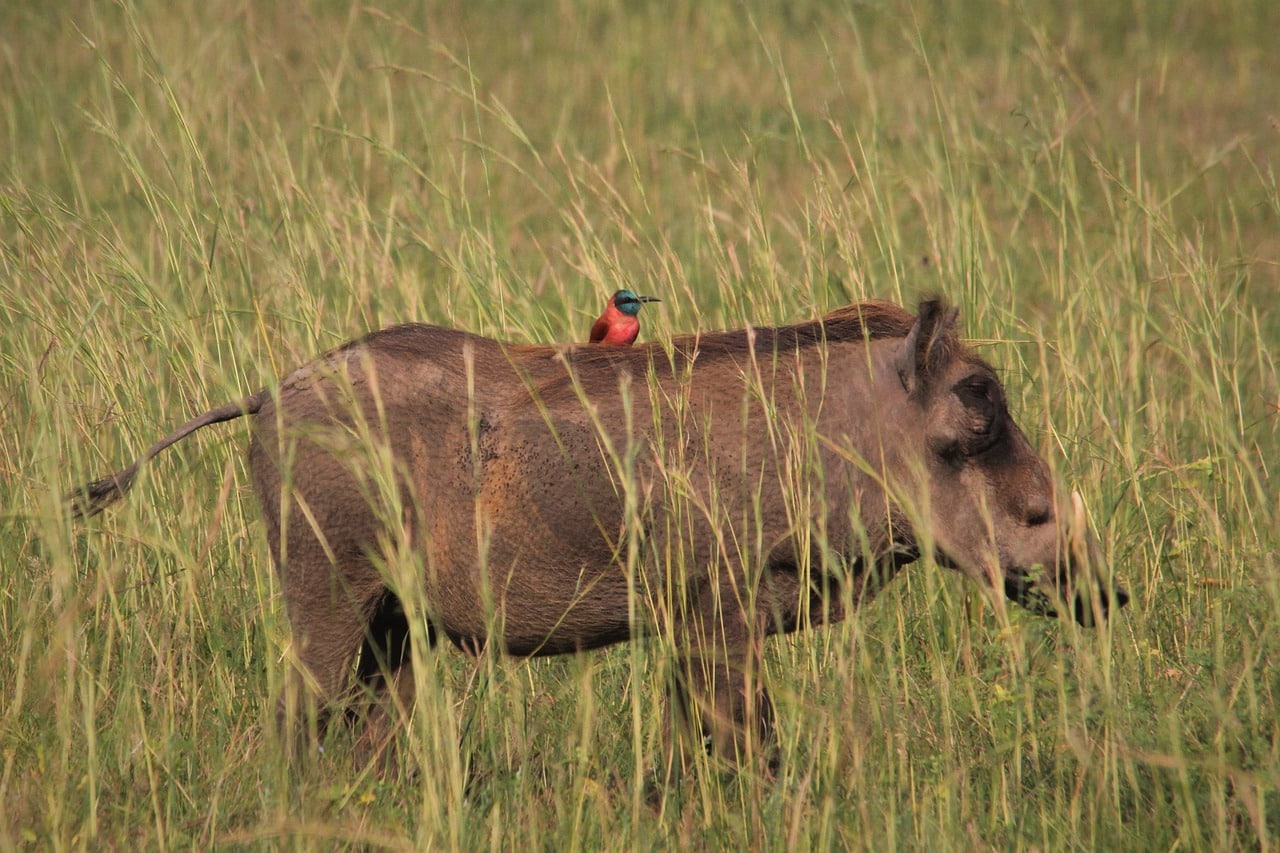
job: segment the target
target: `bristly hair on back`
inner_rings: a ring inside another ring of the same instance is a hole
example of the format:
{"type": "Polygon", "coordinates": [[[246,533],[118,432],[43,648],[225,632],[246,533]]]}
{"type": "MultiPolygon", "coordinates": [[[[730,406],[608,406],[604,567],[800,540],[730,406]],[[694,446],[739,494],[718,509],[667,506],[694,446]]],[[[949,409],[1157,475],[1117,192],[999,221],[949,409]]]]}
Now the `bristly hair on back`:
{"type": "MultiPolygon", "coordinates": [[[[789,325],[758,327],[682,335],[671,341],[673,352],[686,358],[696,354],[699,358],[745,354],[753,350],[758,355],[788,352],[824,343],[849,342],[908,336],[915,319],[914,315],[896,304],[885,301],[867,301],[838,308],[818,318],[789,325]]],[[[628,348],[614,347],[573,347],[565,353],[572,361],[585,364],[598,360],[620,363],[648,361],[659,344],[650,343],[628,348]]]]}
{"type": "Polygon", "coordinates": [[[536,394],[546,400],[615,388],[618,373],[641,375],[656,368],[661,375],[681,375],[696,362],[705,368],[722,359],[769,359],[831,343],[853,343],[888,338],[906,338],[914,327],[915,315],[888,301],[870,301],[844,306],[813,320],[783,326],[746,328],[684,335],[673,338],[668,353],[657,341],[630,347],[589,346],[585,345],[507,347],[508,353],[527,365],[526,357],[546,365],[554,362],[562,366],[532,381],[536,394]]]}
{"type": "MultiPolygon", "coordinates": [[[[913,314],[893,302],[873,300],[840,307],[818,318],[780,326],[765,326],[686,334],[671,339],[671,350],[679,358],[729,356],[754,352],[761,355],[804,349],[821,343],[853,342],[907,336],[916,320],[913,314]]],[[[373,332],[331,351],[330,356],[361,347],[367,347],[412,358],[420,356],[425,347],[438,348],[443,340],[450,340],[455,347],[461,339],[471,339],[480,347],[495,347],[521,360],[543,358],[563,359],[580,364],[603,362],[619,365],[647,363],[662,346],[655,341],[630,347],[507,343],[453,329],[423,324],[407,324],[373,332]]]]}
{"type": "MultiPolygon", "coordinates": [[[[723,348],[726,352],[747,351],[749,339],[753,341],[756,353],[768,353],[792,350],[827,342],[846,342],[905,336],[910,332],[915,319],[912,314],[896,304],[885,301],[867,301],[838,308],[818,318],[784,326],[754,328],[750,337],[742,330],[734,330],[704,335],[697,339],[697,347],[702,350],[723,348]]],[[[677,345],[686,339],[676,340],[677,345]]]]}

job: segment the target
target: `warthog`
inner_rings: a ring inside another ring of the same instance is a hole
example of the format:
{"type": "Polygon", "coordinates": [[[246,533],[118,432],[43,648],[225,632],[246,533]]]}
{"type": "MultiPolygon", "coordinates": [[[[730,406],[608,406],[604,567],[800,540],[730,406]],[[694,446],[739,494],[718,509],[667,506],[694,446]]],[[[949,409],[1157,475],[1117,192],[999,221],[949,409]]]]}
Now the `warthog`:
{"type": "Polygon", "coordinates": [[[417,323],[374,332],[296,371],[278,387],[204,413],[154,445],[137,463],[78,492],[77,511],[94,514],[132,485],[139,464],[206,425],[253,414],[250,463],[284,597],[300,672],[320,711],[348,707],[359,688],[380,696],[384,706],[413,703],[410,632],[432,645],[440,634],[469,652],[491,645],[519,657],[579,652],[657,631],[681,650],[672,695],[687,732],[728,763],[771,756],[773,708],[757,675],[763,637],[836,620],[867,599],[902,566],[926,554],[1041,614],[1064,607],[1086,625],[1129,598],[1093,573],[1095,545],[1080,507],[1062,499],[1043,461],[1011,418],[997,374],[955,332],[955,313],[927,300],[916,315],[883,301],[852,305],[803,324],[696,335],[632,348],[512,345],[455,330],[417,323]]]}

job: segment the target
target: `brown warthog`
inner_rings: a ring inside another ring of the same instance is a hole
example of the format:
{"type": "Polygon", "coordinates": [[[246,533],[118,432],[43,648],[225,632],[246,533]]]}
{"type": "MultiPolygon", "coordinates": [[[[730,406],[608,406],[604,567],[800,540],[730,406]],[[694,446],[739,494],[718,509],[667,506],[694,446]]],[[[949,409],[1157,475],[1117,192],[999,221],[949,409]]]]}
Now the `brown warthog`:
{"type": "Polygon", "coordinates": [[[1063,605],[1086,625],[1128,599],[1092,572],[1094,544],[1079,506],[1062,501],[1045,464],[1010,417],[996,373],[955,334],[955,313],[927,300],[916,318],[892,303],[864,302],[798,325],[720,332],[631,348],[518,346],[431,325],[405,325],[370,334],[294,372],[279,387],[202,414],[151,448],[138,463],[79,492],[77,511],[95,513],[130,487],[140,463],[205,425],[254,414],[250,460],[304,680],[323,710],[348,706],[358,685],[408,705],[413,699],[410,633],[432,645],[440,633],[469,652],[491,645],[521,656],[573,653],[660,631],[680,648],[682,664],[672,686],[677,708],[716,754],[733,762],[770,753],[772,707],[757,677],[763,637],[838,619],[923,552],[1047,616],[1063,605]]]}

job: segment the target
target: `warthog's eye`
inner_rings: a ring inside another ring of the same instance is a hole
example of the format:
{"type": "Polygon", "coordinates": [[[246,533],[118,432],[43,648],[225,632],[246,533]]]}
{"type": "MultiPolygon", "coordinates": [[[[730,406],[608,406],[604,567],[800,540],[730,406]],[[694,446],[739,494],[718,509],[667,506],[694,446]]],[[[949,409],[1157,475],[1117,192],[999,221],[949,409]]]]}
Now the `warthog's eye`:
{"type": "Polygon", "coordinates": [[[953,391],[964,406],[964,428],[959,431],[959,438],[955,451],[966,456],[976,455],[994,446],[1002,437],[1007,416],[1002,389],[994,378],[983,374],[974,374],[962,380],[953,387],[953,391]]]}

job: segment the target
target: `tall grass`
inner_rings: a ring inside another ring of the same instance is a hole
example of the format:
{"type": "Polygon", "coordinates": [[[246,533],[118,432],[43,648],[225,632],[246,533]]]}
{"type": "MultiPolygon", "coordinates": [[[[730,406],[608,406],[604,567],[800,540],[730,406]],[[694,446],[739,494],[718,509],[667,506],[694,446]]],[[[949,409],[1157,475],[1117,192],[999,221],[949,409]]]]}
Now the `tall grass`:
{"type": "Polygon", "coordinates": [[[0,846],[100,847],[200,845],[530,847],[792,847],[1273,848],[1280,831],[1280,521],[1272,469],[1280,455],[1277,139],[1280,11],[1272,3],[785,4],[265,4],[89,1],[0,11],[0,318],[0,464],[5,512],[0,523],[0,846]],[[66,488],[121,466],[176,421],[265,385],[323,349],[382,325],[420,319],[526,342],[581,340],[608,293],[622,285],[664,298],[644,312],[644,336],[799,319],[857,298],[946,294],[1006,381],[1019,421],[1086,500],[1132,605],[1103,633],[1016,614],[1006,627],[975,589],[935,566],[914,567],[843,625],[771,643],[765,667],[779,710],[784,769],[776,782],[699,772],[649,799],[645,772],[662,762],[668,653],[655,641],[584,656],[528,662],[419,650],[419,707],[401,743],[416,774],[357,775],[340,731],[321,755],[291,766],[271,727],[289,641],[236,427],[203,433],[150,465],[132,499],[97,522],[72,524],[59,501],[66,488]]]}

